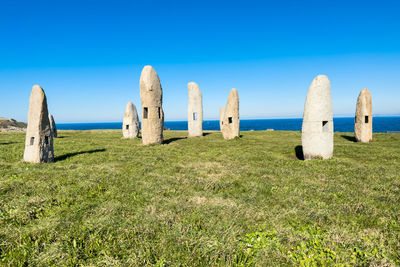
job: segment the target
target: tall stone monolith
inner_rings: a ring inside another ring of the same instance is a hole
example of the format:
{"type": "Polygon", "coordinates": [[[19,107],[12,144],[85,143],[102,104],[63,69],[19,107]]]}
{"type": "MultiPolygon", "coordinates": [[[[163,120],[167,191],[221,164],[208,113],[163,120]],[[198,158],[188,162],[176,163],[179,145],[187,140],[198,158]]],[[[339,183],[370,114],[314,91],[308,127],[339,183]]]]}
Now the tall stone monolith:
{"type": "Polygon", "coordinates": [[[240,136],[240,130],[239,107],[239,97],[237,89],[233,88],[230,92],[226,106],[224,110],[224,112],[222,124],[222,132],[224,139],[232,139],[240,136]]]}
{"type": "Polygon", "coordinates": [[[188,131],[189,137],[199,136],[203,136],[203,116],[202,95],[199,86],[194,82],[189,82],[188,85],[188,131]]]}
{"type": "Polygon", "coordinates": [[[53,136],[53,137],[57,138],[57,130],[53,115],[49,114],[50,129],[51,129],[53,136]]]}
{"type": "Polygon", "coordinates": [[[220,131],[222,132],[223,124],[224,112],[225,108],[220,108],[220,115],[219,113],[220,117],[219,123],[220,127],[220,131]]]}
{"type": "Polygon", "coordinates": [[[358,97],[357,102],[355,118],[355,124],[354,128],[355,132],[355,137],[358,142],[362,142],[366,143],[372,141],[372,97],[368,89],[364,88],[360,93],[358,97]]]}
{"type": "Polygon", "coordinates": [[[137,111],[136,107],[132,102],[128,102],[124,113],[123,124],[123,137],[126,138],[137,138],[139,134],[139,120],[137,111]]]}
{"type": "Polygon", "coordinates": [[[46,96],[43,90],[40,86],[36,85],[32,89],[29,102],[28,123],[27,127],[24,157],[24,161],[36,163],[51,162],[54,160],[53,140],[53,135],[51,130],[48,112],[46,96]]]}
{"type": "Polygon", "coordinates": [[[162,89],[160,81],[158,76],[156,72],[153,67],[148,65],[144,67],[141,73],[140,82],[140,95],[142,107],[142,140],[144,145],[151,144],[161,144],[163,141],[163,135],[164,113],[162,107],[162,89]]]}
{"type": "Polygon", "coordinates": [[[302,145],[304,157],[307,160],[315,158],[329,159],[333,157],[333,151],[334,147],[333,140],[333,115],[332,108],[331,89],[330,82],[327,76],[323,75],[318,75],[312,82],[307,95],[304,109],[302,131],[302,145]]]}

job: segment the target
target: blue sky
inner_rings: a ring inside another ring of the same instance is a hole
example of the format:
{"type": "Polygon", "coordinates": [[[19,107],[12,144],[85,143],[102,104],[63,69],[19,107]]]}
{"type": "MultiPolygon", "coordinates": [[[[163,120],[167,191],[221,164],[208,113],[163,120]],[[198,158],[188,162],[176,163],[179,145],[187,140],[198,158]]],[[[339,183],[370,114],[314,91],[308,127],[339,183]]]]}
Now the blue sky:
{"type": "Polygon", "coordinates": [[[187,82],[196,81],[202,90],[205,119],[217,119],[220,107],[225,105],[230,89],[234,87],[240,92],[240,118],[301,117],[308,88],[313,78],[319,74],[327,74],[331,81],[335,116],[353,116],[358,92],[365,87],[371,90],[375,114],[400,114],[400,1],[250,1],[84,1],[28,1],[0,0],[0,116],[26,121],[31,87],[35,84],[41,85],[46,93],[50,111],[58,122],[92,122],[121,121],[126,103],[132,101],[140,108],[139,83],[141,69],[146,65],[152,65],[159,74],[164,92],[164,109],[166,120],[186,120],[187,98],[187,82]]]}

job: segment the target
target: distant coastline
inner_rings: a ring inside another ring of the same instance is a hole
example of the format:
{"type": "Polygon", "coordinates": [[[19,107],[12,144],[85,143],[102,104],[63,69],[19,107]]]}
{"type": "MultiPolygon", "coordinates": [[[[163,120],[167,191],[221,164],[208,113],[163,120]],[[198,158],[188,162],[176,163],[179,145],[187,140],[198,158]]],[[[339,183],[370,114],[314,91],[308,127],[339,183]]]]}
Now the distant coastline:
{"type": "Polygon", "coordinates": [[[23,122],[19,122],[14,119],[10,119],[2,117],[0,117],[0,132],[14,132],[25,131],[27,126],[27,124],[23,122]]]}

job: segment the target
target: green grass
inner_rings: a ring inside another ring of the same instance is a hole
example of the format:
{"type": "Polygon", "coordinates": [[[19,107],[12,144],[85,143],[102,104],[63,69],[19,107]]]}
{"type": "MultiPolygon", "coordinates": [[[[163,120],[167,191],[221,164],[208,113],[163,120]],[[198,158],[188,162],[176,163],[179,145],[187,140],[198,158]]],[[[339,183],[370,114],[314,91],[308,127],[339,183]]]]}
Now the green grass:
{"type": "Polygon", "coordinates": [[[221,265],[249,266],[300,265],[310,266],[331,265],[372,265],[385,266],[400,265],[400,134],[374,134],[374,142],[366,144],[352,142],[351,134],[335,133],[335,159],[327,160],[301,161],[296,158],[301,140],[300,132],[243,132],[242,138],[224,142],[220,133],[214,132],[202,137],[186,139],[187,132],[165,131],[166,144],[158,146],[141,146],[141,140],[121,140],[121,131],[59,131],[60,138],[55,139],[56,162],[49,164],[29,164],[22,161],[25,133],[0,133],[0,265],[86,265],[106,266],[115,265],[198,266],[221,265]]]}

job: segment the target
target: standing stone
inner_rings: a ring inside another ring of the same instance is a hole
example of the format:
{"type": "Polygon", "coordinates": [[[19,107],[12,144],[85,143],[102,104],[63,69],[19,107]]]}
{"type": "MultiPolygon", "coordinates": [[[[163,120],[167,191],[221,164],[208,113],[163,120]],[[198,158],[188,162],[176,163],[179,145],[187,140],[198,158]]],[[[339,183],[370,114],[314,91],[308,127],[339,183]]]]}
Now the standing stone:
{"type": "Polygon", "coordinates": [[[333,157],[333,118],[330,81],[326,75],[318,75],[312,82],[307,95],[304,109],[302,131],[302,145],[304,157],[307,160],[320,157],[324,159],[328,159],[333,157]]]}
{"type": "Polygon", "coordinates": [[[226,106],[224,110],[224,112],[222,124],[222,132],[224,139],[232,139],[236,137],[239,137],[240,133],[240,129],[239,108],[239,98],[237,89],[233,88],[230,92],[226,106]]]}
{"type": "Polygon", "coordinates": [[[224,113],[225,108],[220,108],[220,121],[219,119],[220,131],[222,132],[223,125],[223,121],[224,113]]]}
{"type": "Polygon", "coordinates": [[[372,141],[372,97],[368,89],[364,88],[360,93],[358,97],[357,102],[355,120],[355,136],[357,141],[366,143],[372,141]]]}
{"type": "Polygon", "coordinates": [[[39,85],[34,85],[30,97],[28,117],[28,123],[27,127],[24,157],[24,161],[36,163],[47,162],[51,162],[54,160],[53,139],[53,135],[51,130],[47,106],[47,102],[45,94],[43,90],[39,85]]]}
{"type": "Polygon", "coordinates": [[[164,113],[162,107],[162,89],[159,78],[156,72],[153,67],[148,65],[143,68],[140,79],[140,95],[142,107],[142,140],[144,145],[151,144],[161,144],[163,141],[163,135],[164,113]]]}
{"type": "Polygon", "coordinates": [[[126,138],[137,138],[139,134],[139,120],[137,110],[135,106],[132,102],[128,102],[126,109],[124,113],[123,124],[123,137],[126,138]]]}
{"type": "Polygon", "coordinates": [[[57,138],[57,130],[56,125],[54,120],[53,115],[49,114],[49,116],[50,128],[53,135],[53,137],[57,138]]]}
{"type": "Polygon", "coordinates": [[[203,136],[203,116],[202,95],[199,86],[194,82],[189,82],[188,85],[188,131],[189,137],[199,136],[203,136]]]}

